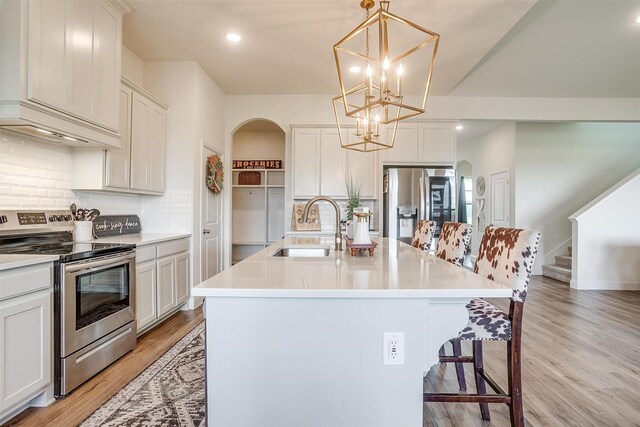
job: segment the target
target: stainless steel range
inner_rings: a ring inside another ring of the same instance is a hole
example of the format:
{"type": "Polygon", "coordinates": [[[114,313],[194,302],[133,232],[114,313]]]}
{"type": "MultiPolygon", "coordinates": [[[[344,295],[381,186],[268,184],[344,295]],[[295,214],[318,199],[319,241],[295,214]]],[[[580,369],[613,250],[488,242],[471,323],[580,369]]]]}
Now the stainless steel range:
{"type": "Polygon", "coordinates": [[[135,250],[133,245],[101,243],[73,242],[73,220],[70,211],[58,210],[22,210],[18,211],[0,211],[0,254],[37,254],[60,255],[54,266],[54,347],[55,397],[65,396],[82,383],[136,346],[136,325],[134,308],[135,250]]]}

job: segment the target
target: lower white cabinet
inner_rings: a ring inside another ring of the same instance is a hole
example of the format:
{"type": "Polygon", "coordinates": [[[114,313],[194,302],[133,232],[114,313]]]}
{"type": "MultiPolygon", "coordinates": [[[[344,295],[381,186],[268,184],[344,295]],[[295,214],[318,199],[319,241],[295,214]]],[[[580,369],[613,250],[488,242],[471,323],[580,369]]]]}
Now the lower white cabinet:
{"type": "Polygon", "coordinates": [[[0,271],[0,281],[2,288],[0,295],[0,421],[17,407],[24,404],[42,392],[52,381],[52,314],[51,310],[52,302],[51,290],[52,286],[52,268],[51,263],[0,271]]]}
{"type": "Polygon", "coordinates": [[[156,260],[136,265],[136,291],[135,298],[137,329],[140,330],[152,323],[158,318],[158,314],[156,300],[156,260]]]}
{"type": "Polygon", "coordinates": [[[189,239],[180,239],[153,245],[148,245],[137,248],[136,263],[136,292],[135,296],[137,328],[138,333],[143,332],[163,320],[178,309],[181,305],[188,301],[190,294],[190,264],[189,239]]]}

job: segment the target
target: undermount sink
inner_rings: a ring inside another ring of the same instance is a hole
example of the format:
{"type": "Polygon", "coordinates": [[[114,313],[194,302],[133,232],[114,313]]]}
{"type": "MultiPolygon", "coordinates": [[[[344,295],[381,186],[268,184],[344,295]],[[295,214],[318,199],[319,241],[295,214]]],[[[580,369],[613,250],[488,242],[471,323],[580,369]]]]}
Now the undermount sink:
{"type": "Polygon", "coordinates": [[[330,250],[329,248],[313,247],[285,247],[271,255],[274,257],[325,257],[329,255],[330,250]]]}

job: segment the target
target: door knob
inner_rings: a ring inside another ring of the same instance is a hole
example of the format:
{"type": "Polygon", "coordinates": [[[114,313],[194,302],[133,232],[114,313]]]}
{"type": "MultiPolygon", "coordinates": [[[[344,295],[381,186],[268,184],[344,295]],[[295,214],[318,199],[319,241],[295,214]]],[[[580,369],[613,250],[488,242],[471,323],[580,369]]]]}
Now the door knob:
{"type": "Polygon", "coordinates": [[[209,234],[210,232],[210,230],[208,229],[204,229],[203,232],[203,234],[209,234]]]}

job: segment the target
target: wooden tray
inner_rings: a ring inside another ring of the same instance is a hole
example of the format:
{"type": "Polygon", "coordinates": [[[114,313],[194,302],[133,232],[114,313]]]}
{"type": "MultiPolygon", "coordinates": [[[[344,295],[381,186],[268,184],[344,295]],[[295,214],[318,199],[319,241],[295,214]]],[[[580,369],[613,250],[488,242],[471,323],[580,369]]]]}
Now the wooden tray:
{"type": "Polygon", "coordinates": [[[352,239],[350,239],[345,235],[343,235],[343,239],[345,242],[347,247],[350,251],[352,256],[360,255],[364,255],[366,250],[369,254],[369,256],[373,256],[375,248],[377,247],[378,243],[374,241],[370,244],[354,244],[352,239]]]}

